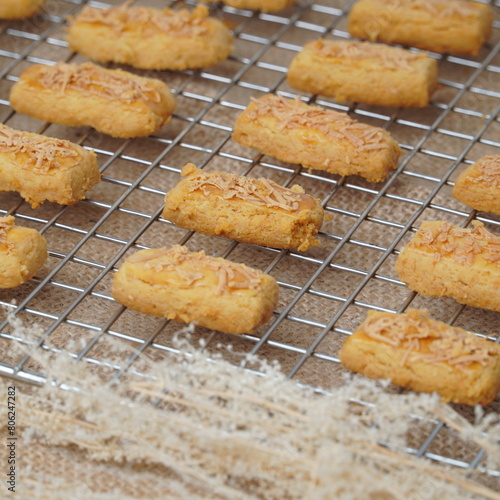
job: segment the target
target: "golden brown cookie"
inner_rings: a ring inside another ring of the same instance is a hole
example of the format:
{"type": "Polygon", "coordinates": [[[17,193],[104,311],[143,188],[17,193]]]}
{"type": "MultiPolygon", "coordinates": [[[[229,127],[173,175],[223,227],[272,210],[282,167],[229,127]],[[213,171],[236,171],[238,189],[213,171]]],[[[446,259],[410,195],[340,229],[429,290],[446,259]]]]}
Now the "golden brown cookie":
{"type": "Polygon", "coordinates": [[[157,79],[140,77],[122,70],[109,70],[90,63],[80,65],[59,63],[54,66],[34,65],[23,71],[19,80],[12,88],[10,96],[11,105],[17,112],[26,114],[40,120],[71,126],[90,126],[101,132],[115,137],[126,138],[152,135],[164,124],[169,121],[176,105],[176,101],[165,83],[157,79]]]}
{"type": "Polygon", "coordinates": [[[288,83],[294,88],[301,91],[333,97],[340,102],[351,101],[382,106],[407,107],[423,107],[428,106],[431,95],[437,87],[438,68],[436,61],[424,53],[416,53],[403,49],[365,42],[322,40],[308,42],[299,54],[293,59],[288,72],[288,83]]]}
{"type": "Polygon", "coordinates": [[[398,43],[442,53],[447,52],[477,55],[491,32],[493,13],[491,6],[484,3],[461,0],[359,0],[353,7],[349,16],[348,30],[351,35],[358,38],[389,43],[398,43]]]}
{"type": "Polygon", "coordinates": [[[163,217],[181,227],[205,234],[222,236],[243,242],[283,249],[297,248],[302,251],[319,244],[319,240],[315,238],[323,222],[324,211],[319,200],[305,193],[301,186],[295,185],[289,190],[265,178],[257,179],[237,176],[232,174],[199,170],[192,164],[187,164],[182,170],[183,179],[166,195],[163,217]]]}
{"type": "Polygon", "coordinates": [[[0,217],[0,289],[10,288],[18,286],[26,282],[33,277],[36,273],[45,263],[48,257],[46,240],[39,232],[34,229],[14,225],[14,217],[10,216],[5,217],[0,217]]]}
{"type": "Polygon", "coordinates": [[[437,392],[445,402],[449,402],[472,405],[486,405],[492,402],[500,389],[500,346],[464,330],[430,318],[426,311],[410,310],[403,314],[369,311],[367,318],[351,336],[347,338],[339,354],[342,364],[350,370],[361,373],[371,378],[390,379],[394,384],[421,392],[437,392]]]}
{"type": "Polygon", "coordinates": [[[100,181],[100,173],[95,153],[73,143],[36,134],[15,130],[0,124],[0,191],[17,191],[35,209],[46,200],[65,205],[72,205],[85,197],[85,192],[100,181]]]}
{"type": "Polygon", "coordinates": [[[400,278],[413,290],[424,295],[440,297],[444,296],[453,298],[462,304],[500,311],[500,237],[488,232],[480,221],[473,221],[473,227],[464,229],[442,221],[425,221],[421,226],[417,233],[401,252],[396,262],[396,270],[400,278]]]}
{"type": "Polygon", "coordinates": [[[186,247],[176,245],[172,248],[142,250],[127,258],[114,277],[112,295],[117,301],[130,308],[145,313],[206,327],[228,333],[249,333],[269,320],[277,304],[279,288],[274,278],[258,270],[220,258],[206,256],[204,252],[189,252],[186,247]]]}
{"type": "Polygon", "coordinates": [[[455,182],[453,190],[453,196],[460,201],[476,210],[500,214],[500,155],[495,155],[482,158],[466,169],[461,173],[455,182]]]}
{"type": "Polygon", "coordinates": [[[359,175],[372,182],[384,181],[390,170],[395,168],[401,149],[386,130],[357,122],[346,114],[308,105],[298,99],[287,99],[281,96],[268,94],[252,102],[238,117],[234,128],[233,139],[245,146],[254,148],[263,153],[287,162],[299,163],[306,167],[343,175],[359,175]]]}
{"type": "Polygon", "coordinates": [[[0,3],[0,19],[19,19],[29,17],[40,11],[45,3],[45,0],[2,0],[0,3]]]}
{"type": "Polygon", "coordinates": [[[293,4],[298,0],[202,0],[208,3],[217,3],[220,1],[226,5],[234,8],[241,9],[258,10],[264,12],[275,12],[283,10],[293,4]]]}
{"type": "Polygon", "coordinates": [[[87,6],[72,20],[68,30],[67,40],[71,49],[99,62],[112,62],[126,64],[142,69],[169,70],[181,70],[189,68],[203,68],[225,60],[233,49],[233,38],[227,26],[220,20],[209,16],[206,6],[198,5],[193,11],[168,9],[160,10],[143,7],[129,7],[125,5],[104,9],[87,6]]]}

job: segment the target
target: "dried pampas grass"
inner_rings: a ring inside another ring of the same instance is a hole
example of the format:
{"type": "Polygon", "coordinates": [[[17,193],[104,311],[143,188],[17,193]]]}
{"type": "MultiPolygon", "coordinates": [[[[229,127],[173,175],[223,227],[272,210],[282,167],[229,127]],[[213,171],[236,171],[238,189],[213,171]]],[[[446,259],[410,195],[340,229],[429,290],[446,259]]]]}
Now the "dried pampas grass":
{"type": "MultiPolygon", "coordinates": [[[[457,439],[483,448],[486,452],[483,470],[499,470],[500,432],[498,415],[483,415],[478,411],[475,423],[470,423],[434,395],[420,394],[390,394],[385,385],[353,375],[331,394],[322,394],[286,379],[278,367],[255,358],[250,359],[264,376],[234,366],[220,358],[211,356],[200,346],[194,347],[189,341],[189,328],[177,333],[175,345],[178,351],[162,362],[153,364],[144,358],[145,373],[139,374],[126,372],[117,382],[106,382],[83,361],[76,361],[66,353],[34,348],[41,334],[35,327],[28,330],[11,313],[10,322],[19,341],[12,345],[29,353],[45,369],[47,384],[36,388],[18,386],[18,420],[20,473],[18,481],[18,498],[65,499],[191,498],[238,499],[388,499],[500,498],[496,491],[494,474],[448,467],[408,453],[409,442],[418,439],[419,431],[435,427],[437,421],[444,422],[455,434],[457,439]]],[[[111,342],[116,353],[131,354],[118,340],[111,342]]],[[[4,389],[13,382],[3,379],[4,389]]]]}

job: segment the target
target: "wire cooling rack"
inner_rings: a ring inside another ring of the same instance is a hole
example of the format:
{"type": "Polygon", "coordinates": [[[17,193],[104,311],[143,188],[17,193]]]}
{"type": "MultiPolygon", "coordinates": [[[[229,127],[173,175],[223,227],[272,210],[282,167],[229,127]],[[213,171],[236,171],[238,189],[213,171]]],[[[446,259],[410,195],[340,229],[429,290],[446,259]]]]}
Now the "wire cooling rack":
{"type": "MultiPolygon", "coordinates": [[[[140,249],[180,244],[262,269],[275,277],[280,285],[280,301],[271,321],[251,335],[234,336],[198,328],[192,336],[204,339],[209,352],[218,352],[235,364],[242,362],[237,352],[279,361],[287,376],[325,391],[340,383],[343,372],[337,355],[343,341],[365,317],[368,309],[402,312],[409,307],[426,307],[432,316],[498,342],[500,313],[461,306],[452,300],[423,297],[408,290],[393,271],[395,258],[423,219],[446,220],[465,227],[474,219],[482,221],[489,231],[500,235],[500,217],[471,210],[451,197],[454,179],[464,168],[486,154],[500,154],[500,3],[496,0],[493,35],[478,57],[429,54],[440,62],[440,87],[427,109],[399,109],[339,103],[321,96],[301,95],[304,100],[331,109],[345,111],[358,120],[388,129],[404,150],[398,167],[383,184],[371,184],[361,179],[311,171],[266,157],[231,140],[232,124],[251,99],[273,91],[292,98],[298,94],[285,83],[288,64],[306,42],[320,37],[347,39],[346,16],[353,2],[340,0],[303,1],[279,13],[268,14],[211,5],[211,13],[229,22],[235,34],[235,51],[225,63],[199,71],[135,73],[163,79],[175,93],[179,104],[172,121],[153,137],[130,140],[113,139],[84,128],[75,129],[43,123],[15,113],[9,105],[9,90],[23,69],[32,63],[53,64],[57,61],[81,62],[85,59],[68,51],[64,31],[66,16],[77,13],[86,2],[82,0],[48,0],[44,12],[30,20],[0,23],[0,119],[9,126],[70,140],[96,151],[104,180],[84,200],[69,208],[47,203],[34,211],[15,193],[0,193],[0,215],[15,215],[17,224],[36,228],[49,240],[49,262],[31,281],[16,289],[0,292],[0,374],[34,384],[44,383],[44,371],[30,355],[13,355],[12,343],[19,342],[6,320],[5,310],[13,310],[27,324],[40,324],[44,332],[32,349],[65,350],[79,361],[97,366],[105,377],[119,379],[127,371],[139,372],[139,355],[156,360],[175,350],[170,337],[181,325],[128,310],[110,298],[111,277],[126,256],[140,249]],[[256,177],[266,176],[285,186],[297,183],[322,201],[331,218],[320,231],[321,245],[304,253],[269,249],[196,234],[176,227],[161,217],[164,194],[178,182],[180,169],[187,161],[212,171],[216,169],[256,177]],[[108,343],[112,336],[136,348],[137,353],[126,359],[117,359],[108,343]],[[232,343],[233,353],[222,347],[232,343]]],[[[480,470],[490,483],[499,484],[500,472],[482,467],[483,451],[455,441],[445,424],[438,422],[408,452],[459,467],[480,470]]],[[[164,1],[138,1],[141,6],[165,7],[164,1]]],[[[90,2],[90,6],[110,6],[121,2],[90,2]]],[[[498,400],[485,410],[500,411],[498,400]]],[[[173,8],[195,5],[172,2],[173,8]]]]}

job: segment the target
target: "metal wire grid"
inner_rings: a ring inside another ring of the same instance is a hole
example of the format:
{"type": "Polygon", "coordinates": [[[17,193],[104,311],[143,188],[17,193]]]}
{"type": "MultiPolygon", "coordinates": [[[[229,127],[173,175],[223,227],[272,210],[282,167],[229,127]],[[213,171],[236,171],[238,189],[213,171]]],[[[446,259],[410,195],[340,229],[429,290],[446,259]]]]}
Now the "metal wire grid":
{"type": "MultiPolygon", "coordinates": [[[[130,141],[110,139],[89,130],[71,130],[19,116],[9,107],[8,90],[25,66],[32,63],[52,64],[58,60],[77,61],[81,59],[67,50],[63,32],[64,18],[80,9],[85,0],[53,0],[42,15],[30,20],[0,25],[0,118],[8,125],[69,139],[97,151],[104,181],[75,207],[59,207],[49,203],[34,211],[14,193],[0,194],[0,214],[15,214],[18,223],[38,228],[49,240],[50,264],[19,292],[0,291],[0,304],[15,311],[28,323],[40,323],[45,330],[34,349],[68,350],[75,358],[106,369],[115,380],[128,371],[140,372],[138,359],[141,354],[154,358],[174,349],[168,335],[179,326],[167,321],[131,313],[110,298],[109,283],[123,257],[140,248],[178,243],[260,267],[278,279],[282,298],[271,324],[252,335],[230,336],[201,329],[195,333],[206,340],[206,349],[220,351],[219,344],[232,343],[238,351],[280,361],[288,376],[321,389],[331,387],[342,372],[336,353],[344,337],[350,334],[369,309],[401,311],[410,306],[426,306],[437,316],[498,342],[498,313],[474,310],[444,299],[430,300],[408,291],[391,270],[399,250],[423,218],[445,218],[465,227],[473,219],[482,220],[490,230],[500,234],[500,217],[474,212],[453,201],[449,193],[456,172],[485,153],[499,154],[500,66],[500,14],[497,0],[492,41],[477,58],[431,55],[439,59],[442,89],[427,110],[398,110],[359,105],[341,105],[331,100],[310,95],[302,98],[388,129],[398,139],[404,153],[398,168],[384,184],[369,184],[360,179],[308,172],[294,165],[285,164],[235,145],[230,138],[235,116],[246,106],[250,97],[273,91],[292,98],[297,94],[285,82],[288,63],[306,41],[320,37],[347,38],[345,18],[352,2],[333,0],[301,3],[280,14],[264,14],[218,6],[212,11],[235,24],[236,50],[226,63],[201,71],[154,73],[174,89],[180,104],[171,124],[151,138],[130,141]],[[179,170],[187,160],[207,169],[225,169],[252,176],[268,176],[287,186],[297,182],[322,199],[324,207],[334,218],[320,231],[321,246],[304,254],[243,245],[220,238],[209,238],[181,230],[161,218],[163,195],[178,179],[179,170]],[[106,337],[117,337],[137,348],[136,354],[118,363],[106,351],[106,337]],[[84,339],[86,345],[78,350],[65,341],[76,336],[84,339]],[[342,290],[334,284],[340,281],[349,283],[342,290]]],[[[500,471],[481,468],[482,450],[447,452],[448,430],[442,422],[434,422],[425,437],[407,451],[458,467],[481,470],[490,481],[500,479],[500,471]]],[[[17,341],[5,320],[0,324],[1,374],[30,383],[44,383],[44,374],[29,355],[10,360],[8,345],[17,341]]],[[[101,7],[122,2],[87,2],[101,7]]],[[[241,358],[224,353],[237,364],[241,358]]],[[[160,7],[153,2],[138,3],[160,7]]]]}

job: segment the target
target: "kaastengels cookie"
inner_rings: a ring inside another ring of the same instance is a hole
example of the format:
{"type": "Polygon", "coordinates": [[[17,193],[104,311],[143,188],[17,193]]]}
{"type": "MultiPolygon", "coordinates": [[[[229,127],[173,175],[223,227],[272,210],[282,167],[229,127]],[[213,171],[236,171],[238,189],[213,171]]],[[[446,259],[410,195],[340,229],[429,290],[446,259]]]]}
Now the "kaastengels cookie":
{"type": "Polygon", "coordinates": [[[234,128],[233,139],[245,146],[254,148],[263,153],[287,162],[299,163],[306,167],[343,175],[359,175],[372,182],[384,181],[389,171],[396,167],[400,151],[398,144],[386,130],[357,122],[345,114],[308,105],[298,99],[287,99],[281,96],[268,94],[252,102],[238,117],[234,128]]]}
{"type": "Polygon", "coordinates": [[[99,182],[101,178],[95,153],[71,142],[47,137],[42,135],[19,131],[0,124],[0,191],[17,191],[35,209],[46,200],[65,205],[71,205],[85,197],[85,192],[99,182]]]}
{"type": "Polygon", "coordinates": [[[294,4],[298,0],[202,0],[209,3],[216,3],[220,1],[226,5],[234,8],[241,9],[258,10],[264,12],[276,12],[284,9],[294,4]]]}
{"type": "Polygon", "coordinates": [[[181,70],[189,68],[201,68],[213,65],[226,59],[233,49],[233,38],[227,26],[220,20],[209,16],[206,6],[198,5],[193,11],[164,9],[160,10],[143,7],[129,7],[125,5],[104,9],[87,6],[72,20],[68,30],[67,40],[71,49],[99,62],[112,62],[126,64],[142,69],[169,70],[181,70]]]}
{"type": "Polygon", "coordinates": [[[142,250],[127,258],[113,278],[112,295],[119,302],[128,307],[137,311],[187,323],[192,322],[197,325],[228,333],[249,333],[268,321],[277,304],[279,288],[274,278],[258,270],[220,258],[209,257],[203,252],[189,252],[186,247],[176,245],[172,248],[142,250]]]}
{"type": "Polygon", "coordinates": [[[292,60],[287,77],[290,86],[301,91],[333,97],[340,102],[351,101],[382,106],[405,107],[424,107],[428,105],[431,95],[437,87],[438,68],[436,61],[424,53],[416,53],[403,49],[365,42],[322,40],[307,42],[299,54],[292,60]]]}
{"type": "Polygon", "coordinates": [[[465,229],[443,221],[425,221],[410,242],[402,250],[396,262],[395,268],[401,280],[413,290],[424,295],[440,297],[444,296],[451,297],[462,304],[500,311],[500,237],[488,232],[480,221],[473,221],[473,227],[465,229]]]}
{"type": "Polygon", "coordinates": [[[500,155],[485,156],[466,169],[461,173],[455,182],[452,194],[458,200],[476,210],[500,214],[500,155]]]}
{"type": "Polygon", "coordinates": [[[264,178],[258,179],[237,176],[232,174],[199,170],[192,164],[187,164],[182,170],[183,179],[166,195],[163,217],[181,227],[205,234],[222,236],[243,242],[283,249],[297,248],[302,251],[319,244],[319,240],[315,237],[322,225],[324,213],[320,200],[306,194],[300,186],[296,185],[289,189],[281,186],[270,180],[264,178]]]}
{"type": "Polygon", "coordinates": [[[339,354],[342,364],[350,370],[361,373],[371,378],[390,379],[394,384],[421,392],[437,392],[445,402],[475,405],[485,405],[491,403],[500,389],[500,345],[494,343],[461,329],[430,318],[425,310],[409,310],[403,314],[369,311],[367,318],[351,336],[347,338],[339,354]]]}
{"type": "Polygon", "coordinates": [[[18,82],[12,87],[10,98],[11,105],[17,112],[29,115],[40,120],[71,126],[90,126],[101,132],[115,137],[126,138],[148,136],[158,131],[161,126],[169,121],[176,105],[176,101],[166,84],[157,79],[140,77],[121,70],[109,70],[87,62],[80,65],[59,63],[54,66],[34,65],[23,71],[18,82]]]}
{"type": "Polygon", "coordinates": [[[10,288],[18,286],[26,282],[33,277],[36,273],[45,263],[48,257],[47,248],[47,243],[44,237],[35,229],[17,226],[14,223],[14,217],[10,216],[0,217],[0,289],[10,288]]]}
{"type": "Polygon", "coordinates": [[[46,0],[2,0],[0,3],[0,19],[19,19],[32,16],[41,10],[46,0]]]}
{"type": "Polygon", "coordinates": [[[442,53],[447,52],[477,55],[490,34],[493,20],[493,12],[490,4],[461,0],[359,0],[352,8],[349,16],[348,29],[351,35],[358,38],[389,43],[398,43],[442,53]]]}

